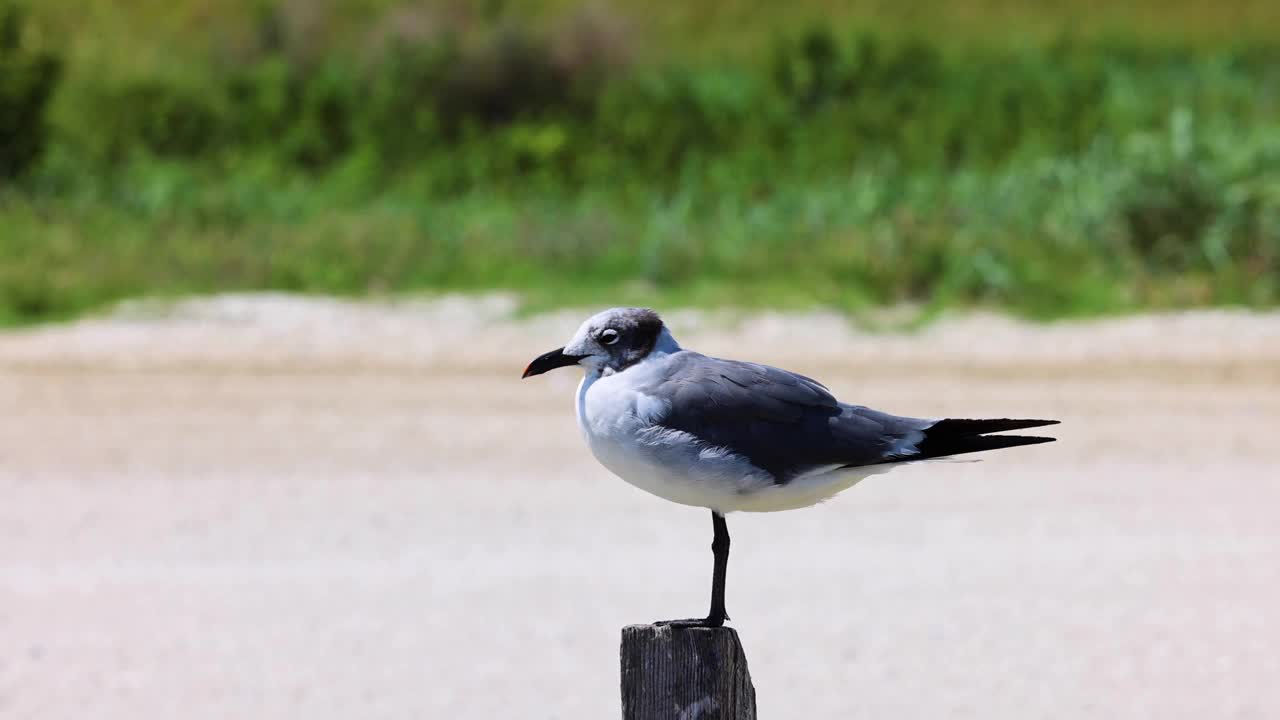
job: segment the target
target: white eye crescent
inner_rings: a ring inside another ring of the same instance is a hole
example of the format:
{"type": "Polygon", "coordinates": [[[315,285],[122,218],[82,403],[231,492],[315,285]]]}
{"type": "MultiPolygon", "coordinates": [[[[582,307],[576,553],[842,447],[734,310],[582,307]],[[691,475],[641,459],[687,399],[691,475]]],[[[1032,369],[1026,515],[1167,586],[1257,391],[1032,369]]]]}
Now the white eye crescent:
{"type": "Polygon", "coordinates": [[[619,334],[616,330],[609,328],[611,329],[606,329],[599,334],[599,341],[605,345],[611,345],[617,342],[619,338],[619,334]]]}

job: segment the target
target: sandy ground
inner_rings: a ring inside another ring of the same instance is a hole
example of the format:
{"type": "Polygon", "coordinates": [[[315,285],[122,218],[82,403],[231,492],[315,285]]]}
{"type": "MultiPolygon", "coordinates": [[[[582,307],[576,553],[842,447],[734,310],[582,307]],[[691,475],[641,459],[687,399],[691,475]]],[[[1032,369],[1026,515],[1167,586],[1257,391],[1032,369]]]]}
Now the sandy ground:
{"type": "MultiPolygon", "coordinates": [[[[114,317],[0,335],[0,718],[605,718],[618,716],[617,645],[621,625],[704,611],[710,562],[707,514],[652,498],[606,474],[581,446],[570,408],[577,377],[566,371],[522,383],[516,378],[527,359],[566,340],[580,317],[572,312],[514,321],[506,298],[374,306],[276,297],[229,297],[160,312],[143,306],[114,317]]],[[[847,400],[918,415],[1060,416],[1059,443],[998,453],[981,463],[934,464],[874,477],[822,507],[792,513],[732,516],[729,610],[747,648],[763,718],[1276,718],[1280,705],[1280,314],[1202,313],[1037,327],[981,316],[946,321],[916,335],[865,335],[828,315],[673,315],[668,320],[687,347],[779,364],[820,377],[847,400]]]]}

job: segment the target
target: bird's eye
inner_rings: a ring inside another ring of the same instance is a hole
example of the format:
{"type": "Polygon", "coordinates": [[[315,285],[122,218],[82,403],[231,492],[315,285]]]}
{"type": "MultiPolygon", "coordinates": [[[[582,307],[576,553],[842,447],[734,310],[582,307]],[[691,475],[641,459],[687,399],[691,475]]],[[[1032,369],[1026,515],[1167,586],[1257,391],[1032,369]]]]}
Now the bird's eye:
{"type": "Polygon", "coordinates": [[[617,342],[619,338],[619,333],[615,330],[610,328],[602,331],[599,337],[600,342],[606,345],[611,345],[617,342]]]}

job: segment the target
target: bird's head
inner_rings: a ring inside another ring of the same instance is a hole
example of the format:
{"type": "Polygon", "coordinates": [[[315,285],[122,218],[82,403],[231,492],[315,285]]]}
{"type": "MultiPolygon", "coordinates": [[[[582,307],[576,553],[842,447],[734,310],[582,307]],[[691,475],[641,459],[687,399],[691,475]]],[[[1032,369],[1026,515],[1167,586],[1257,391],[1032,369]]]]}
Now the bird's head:
{"type": "Polygon", "coordinates": [[[581,364],[589,371],[621,371],[650,355],[664,333],[664,323],[655,311],[645,308],[613,308],[599,313],[586,320],[565,346],[543,354],[533,360],[523,372],[523,379],[561,367],[581,364]]]}

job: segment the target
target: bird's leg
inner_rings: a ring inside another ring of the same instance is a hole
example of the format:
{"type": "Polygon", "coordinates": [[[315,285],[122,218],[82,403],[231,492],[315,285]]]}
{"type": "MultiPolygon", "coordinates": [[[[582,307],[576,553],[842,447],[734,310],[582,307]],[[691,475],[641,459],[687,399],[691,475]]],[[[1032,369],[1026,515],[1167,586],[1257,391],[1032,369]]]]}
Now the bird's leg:
{"type": "Polygon", "coordinates": [[[725,590],[728,558],[730,547],[730,539],[724,515],[712,510],[713,527],[714,531],[712,547],[714,562],[711,604],[707,622],[709,627],[720,627],[728,618],[725,606],[725,590]]]}
{"type": "Polygon", "coordinates": [[[713,510],[712,515],[714,533],[712,547],[714,561],[710,610],[707,618],[662,621],[655,624],[681,628],[690,627],[699,627],[714,628],[723,626],[725,620],[729,619],[725,607],[725,589],[730,540],[724,515],[713,510]]]}

